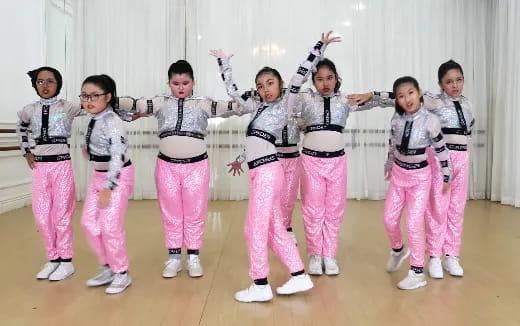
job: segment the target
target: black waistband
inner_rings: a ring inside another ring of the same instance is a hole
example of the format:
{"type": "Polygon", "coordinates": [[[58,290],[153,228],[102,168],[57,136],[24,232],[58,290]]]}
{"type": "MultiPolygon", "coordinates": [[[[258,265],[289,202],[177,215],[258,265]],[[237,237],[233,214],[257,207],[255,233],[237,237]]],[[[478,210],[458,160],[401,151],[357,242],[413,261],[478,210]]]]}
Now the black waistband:
{"type": "Polygon", "coordinates": [[[425,148],[413,149],[409,148],[405,150],[401,150],[401,146],[397,145],[396,147],[398,151],[402,154],[406,156],[410,156],[417,155],[425,154],[426,150],[425,148]]]}
{"type": "Polygon", "coordinates": [[[271,155],[264,156],[249,162],[248,161],[248,166],[250,170],[260,166],[266,164],[276,161],[278,161],[277,157],[275,154],[271,154],[271,155]]]}
{"type": "Polygon", "coordinates": [[[298,151],[294,152],[287,153],[277,152],[276,156],[278,157],[276,158],[293,158],[298,157],[300,156],[300,152],[298,151]]]}
{"type": "Polygon", "coordinates": [[[429,165],[428,164],[427,161],[422,161],[418,163],[411,163],[403,162],[397,159],[395,159],[395,164],[402,168],[407,170],[411,170],[420,169],[425,167],[429,165]]]}
{"type": "Polygon", "coordinates": [[[467,133],[465,129],[459,128],[442,128],[442,133],[446,135],[449,134],[463,135],[467,135],[467,133]]]}
{"type": "Polygon", "coordinates": [[[324,158],[330,158],[343,156],[345,153],[344,149],[342,149],[338,151],[331,152],[319,151],[310,150],[310,149],[304,147],[302,150],[302,153],[310,156],[324,158]]]}
{"type": "Polygon", "coordinates": [[[281,148],[288,147],[294,147],[298,145],[296,144],[275,144],[275,147],[281,148]]]}
{"type": "Polygon", "coordinates": [[[34,161],[37,162],[57,162],[69,160],[71,159],[69,152],[65,154],[55,155],[34,155],[34,161]]]}
{"type": "Polygon", "coordinates": [[[172,158],[160,152],[159,151],[158,158],[160,159],[170,163],[185,164],[198,162],[207,159],[208,157],[207,153],[204,153],[200,155],[194,157],[188,158],[172,158]]]}
{"type": "Polygon", "coordinates": [[[89,155],[89,159],[90,161],[99,162],[109,162],[111,158],[112,157],[108,155],[106,156],[102,156],[91,154],[89,155]]]}
{"type": "Polygon", "coordinates": [[[46,139],[38,138],[35,139],[35,144],[37,145],[56,144],[67,144],[67,137],[51,137],[46,139]]]}
{"type": "Polygon", "coordinates": [[[188,131],[174,130],[169,130],[171,131],[166,131],[161,133],[159,136],[161,139],[166,137],[173,136],[182,136],[191,137],[199,139],[204,139],[204,135],[202,134],[188,131]]]}
{"type": "Polygon", "coordinates": [[[343,126],[331,124],[317,124],[319,125],[314,125],[308,126],[305,128],[304,133],[308,133],[310,132],[326,130],[333,131],[341,133],[343,132],[344,128],[343,126]]]}
{"type": "Polygon", "coordinates": [[[451,144],[447,143],[446,146],[449,150],[458,151],[467,151],[467,145],[465,144],[451,144]]]}
{"type": "Polygon", "coordinates": [[[269,133],[258,129],[256,129],[250,128],[252,129],[248,129],[246,135],[249,136],[257,137],[265,140],[275,145],[276,137],[269,133]]]}
{"type": "MultiPolygon", "coordinates": [[[[132,164],[131,160],[129,160],[123,165],[123,169],[125,167],[131,166],[132,164]]],[[[105,169],[101,170],[96,169],[97,172],[107,172],[109,171],[105,169]]]]}

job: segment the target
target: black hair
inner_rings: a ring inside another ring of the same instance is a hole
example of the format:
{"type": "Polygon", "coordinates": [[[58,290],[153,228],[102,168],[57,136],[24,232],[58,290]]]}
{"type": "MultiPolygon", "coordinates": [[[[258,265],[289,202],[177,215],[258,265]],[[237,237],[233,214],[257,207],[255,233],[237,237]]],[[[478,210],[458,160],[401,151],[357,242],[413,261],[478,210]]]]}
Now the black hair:
{"type": "Polygon", "coordinates": [[[460,64],[459,64],[453,60],[450,59],[450,60],[441,64],[438,69],[438,81],[440,84],[443,77],[444,77],[449,70],[456,69],[460,71],[463,76],[464,76],[463,70],[460,64]]]}
{"type": "Polygon", "coordinates": [[[275,69],[271,67],[266,66],[261,69],[258,72],[255,77],[255,84],[260,76],[264,74],[269,74],[269,73],[273,75],[278,79],[280,88],[280,95],[282,95],[283,89],[283,80],[279,72],[275,69]]]}
{"type": "Polygon", "coordinates": [[[105,74],[99,75],[93,75],[88,77],[83,81],[82,86],[89,83],[97,86],[102,89],[105,93],[112,94],[111,99],[109,104],[114,108],[116,108],[117,98],[116,88],[116,84],[114,80],[109,76],[105,74]]]}
{"type": "MultiPolygon", "coordinates": [[[[418,81],[414,78],[410,76],[403,76],[405,77],[401,77],[396,80],[395,81],[393,85],[393,93],[396,97],[395,102],[395,110],[399,115],[403,115],[406,111],[398,104],[397,97],[397,88],[401,85],[407,83],[411,83],[418,92],[420,92],[420,89],[418,81]]],[[[423,99],[421,95],[420,101],[423,102],[423,99]]]]}
{"type": "Polygon", "coordinates": [[[336,83],[334,88],[334,92],[338,92],[341,85],[342,80],[339,76],[335,65],[330,59],[326,58],[325,58],[321,60],[320,60],[316,66],[316,71],[312,71],[312,78],[313,82],[318,70],[322,67],[326,67],[332,71],[335,75],[336,79],[336,83]]]}
{"type": "Polygon", "coordinates": [[[192,80],[194,81],[194,75],[192,67],[188,61],[184,60],[179,60],[171,64],[168,70],[168,80],[170,80],[174,74],[181,74],[185,73],[189,75],[192,80]]]}
{"type": "Polygon", "coordinates": [[[60,93],[63,83],[62,75],[61,74],[57,69],[50,67],[46,66],[42,66],[42,67],[37,68],[28,72],[27,73],[31,80],[32,87],[36,90],[38,96],[42,96],[38,93],[36,82],[38,78],[38,74],[42,71],[48,71],[52,73],[53,73],[55,80],[56,78],[57,86],[56,93],[53,97],[58,95],[60,93]]]}

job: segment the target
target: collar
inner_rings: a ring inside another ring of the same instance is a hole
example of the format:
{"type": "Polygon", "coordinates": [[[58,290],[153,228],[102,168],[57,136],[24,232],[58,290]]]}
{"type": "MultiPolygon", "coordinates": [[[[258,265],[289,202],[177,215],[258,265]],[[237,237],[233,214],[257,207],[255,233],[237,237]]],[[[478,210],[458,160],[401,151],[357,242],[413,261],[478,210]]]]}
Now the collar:
{"type": "Polygon", "coordinates": [[[44,98],[40,98],[39,102],[41,103],[39,104],[46,105],[50,105],[56,103],[58,100],[57,96],[54,97],[46,99],[44,98]]]}

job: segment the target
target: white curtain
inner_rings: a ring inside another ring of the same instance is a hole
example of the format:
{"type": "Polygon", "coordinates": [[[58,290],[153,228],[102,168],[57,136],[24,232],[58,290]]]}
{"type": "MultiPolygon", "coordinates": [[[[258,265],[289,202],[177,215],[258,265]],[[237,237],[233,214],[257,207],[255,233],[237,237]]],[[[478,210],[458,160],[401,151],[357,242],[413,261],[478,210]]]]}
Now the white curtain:
{"type": "MultiPolygon", "coordinates": [[[[72,85],[67,92],[69,99],[78,95],[82,79],[91,74],[107,73],[116,79],[119,95],[148,96],[167,89],[167,70],[170,64],[180,58],[185,58],[193,65],[195,72],[195,93],[219,99],[227,98],[214,58],[208,55],[209,49],[222,48],[236,55],[232,60],[237,85],[244,90],[254,87],[254,76],[261,67],[268,65],[278,69],[287,82],[310,47],[318,40],[322,31],[332,29],[343,35],[343,42],[329,46],[325,55],[334,61],[343,80],[342,91],[348,93],[390,89],[394,80],[401,75],[414,75],[420,82],[423,89],[437,92],[437,68],[443,62],[452,58],[463,65],[466,80],[465,95],[473,101],[477,123],[473,144],[470,189],[470,198],[484,198],[486,194],[488,140],[487,125],[487,80],[486,76],[488,12],[490,6],[486,0],[445,0],[441,1],[415,0],[388,1],[382,0],[349,1],[345,0],[275,0],[254,1],[232,0],[209,1],[197,0],[184,1],[92,0],[73,2],[73,30],[68,44],[74,45],[67,53],[67,81],[72,85]]],[[[348,162],[348,198],[383,199],[387,185],[383,178],[383,163],[386,157],[389,119],[393,112],[391,108],[351,114],[347,125],[345,139],[348,162]]],[[[243,150],[244,132],[248,117],[211,120],[207,140],[211,166],[210,199],[247,199],[247,177],[229,177],[225,165],[243,150]]],[[[156,123],[151,117],[128,124],[133,158],[137,172],[134,199],[156,198],[153,174],[157,149],[156,123]]],[[[78,192],[80,198],[84,196],[89,168],[80,154],[79,145],[83,140],[84,122],[78,121],[76,128],[77,133],[72,142],[78,192]]]]}
{"type": "Polygon", "coordinates": [[[513,0],[498,0],[493,3],[492,13],[495,23],[493,30],[493,42],[491,48],[490,80],[491,86],[490,107],[493,113],[491,124],[493,128],[493,140],[491,184],[491,199],[520,208],[520,148],[518,141],[520,134],[519,128],[520,122],[520,114],[518,110],[518,94],[520,94],[520,34],[520,2],[513,0]]]}

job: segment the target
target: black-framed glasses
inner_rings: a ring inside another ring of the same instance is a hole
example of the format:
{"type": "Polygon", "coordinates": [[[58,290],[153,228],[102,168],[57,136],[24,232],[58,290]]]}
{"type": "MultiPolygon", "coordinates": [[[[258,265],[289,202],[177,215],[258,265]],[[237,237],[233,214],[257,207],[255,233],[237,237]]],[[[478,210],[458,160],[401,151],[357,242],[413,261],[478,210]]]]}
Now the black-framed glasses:
{"type": "Polygon", "coordinates": [[[44,79],[39,79],[37,80],[36,81],[36,85],[40,86],[47,85],[53,85],[57,83],[56,80],[52,79],[42,80],[44,79]]]}
{"type": "Polygon", "coordinates": [[[102,93],[98,94],[81,94],[77,97],[79,97],[81,101],[88,102],[93,102],[97,101],[100,97],[101,96],[108,94],[109,93],[102,93]]]}

